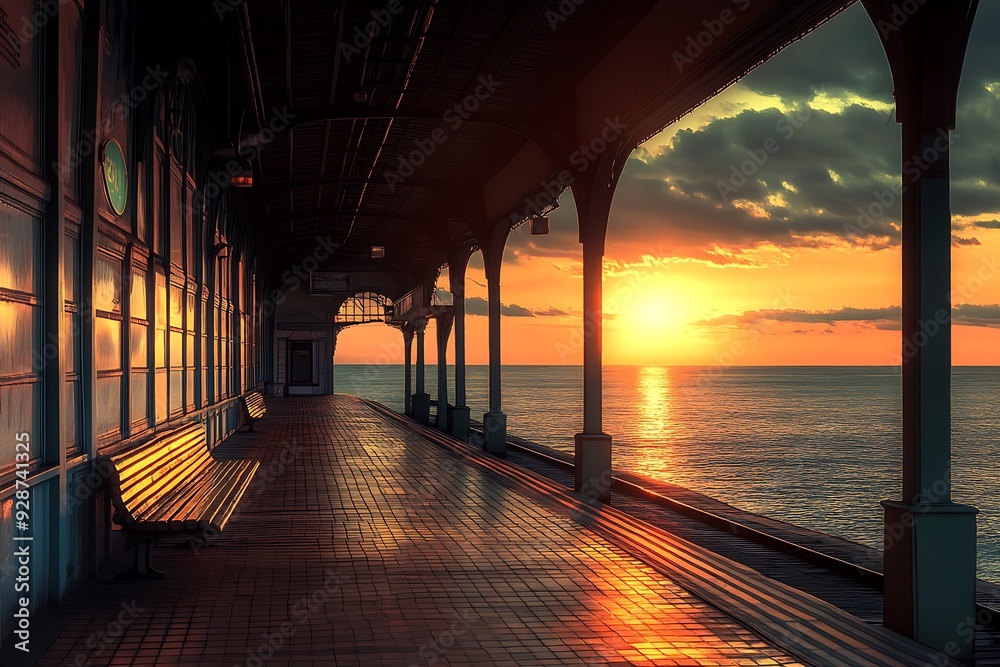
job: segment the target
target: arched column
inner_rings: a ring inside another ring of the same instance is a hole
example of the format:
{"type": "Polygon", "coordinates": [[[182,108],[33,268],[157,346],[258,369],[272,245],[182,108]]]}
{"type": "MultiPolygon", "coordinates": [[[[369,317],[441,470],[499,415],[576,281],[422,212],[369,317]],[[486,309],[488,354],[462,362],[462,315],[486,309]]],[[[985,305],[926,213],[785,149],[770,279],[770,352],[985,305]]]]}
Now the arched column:
{"type": "Polygon", "coordinates": [[[466,403],[466,361],[465,338],[465,280],[469,253],[467,248],[460,252],[452,253],[449,259],[449,287],[453,297],[453,308],[455,347],[455,405],[451,408],[450,435],[464,441],[468,441],[470,422],[470,410],[466,403]]]}
{"type": "Polygon", "coordinates": [[[897,195],[901,197],[902,279],[902,498],[881,503],[885,510],[884,623],[888,627],[970,665],[974,657],[976,569],[976,508],[952,502],[950,397],[951,355],[951,228],[949,152],[955,120],[958,85],[977,0],[928,0],[907,13],[891,0],[863,0],[881,38],[892,71],[897,118],[902,130],[902,183],[897,195]]]}
{"type": "Polygon", "coordinates": [[[419,319],[413,323],[417,343],[416,348],[416,390],[412,397],[411,410],[411,416],[418,421],[425,423],[429,421],[430,398],[425,389],[425,339],[426,319],[419,319]]]}
{"type": "Polygon", "coordinates": [[[597,164],[573,185],[574,200],[577,208],[581,242],[583,246],[583,341],[583,365],[584,401],[583,430],[575,435],[575,491],[606,503],[611,502],[612,437],[603,432],[603,261],[606,234],[614,185],[610,171],[597,164]]]}
{"type": "Polygon", "coordinates": [[[338,336],[341,330],[339,326],[333,325],[330,330],[329,341],[330,339],[328,366],[328,378],[327,395],[335,395],[335,358],[338,336]]]}
{"type": "Polygon", "coordinates": [[[412,391],[412,350],[413,346],[414,330],[411,324],[407,323],[401,327],[404,344],[404,381],[405,385],[404,404],[404,413],[412,417],[412,407],[411,403],[412,391]]]}
{"type": "Polygon", "coordinates": [[[447,432],[449,427],[448,385],[447,376],[447,347],[454,317],[454,309],[448,309],[436,316],[436,332],[438,359],[437,370],[437,406],[436,425],[439,430],[447,432]]]}
{"type": "Polygon", "coordinates": [[[490,244],[482,249],[486,273],[488,294],[489,402],[489,411],[483,415],[484,450],[501,457],[506,456],[506,416],[502,411],[501,390],[501,317],[500,272],[504,247],[509,230],[505,219],[495,230],[490,244]]]}

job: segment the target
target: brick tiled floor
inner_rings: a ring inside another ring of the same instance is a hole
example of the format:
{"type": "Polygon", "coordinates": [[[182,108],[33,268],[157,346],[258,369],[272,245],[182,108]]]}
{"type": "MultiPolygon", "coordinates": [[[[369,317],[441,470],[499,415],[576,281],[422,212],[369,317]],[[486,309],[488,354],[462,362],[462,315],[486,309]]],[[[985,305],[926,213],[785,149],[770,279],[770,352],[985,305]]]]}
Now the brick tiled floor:
{"type": "Polygon", "coordinates": [[[730,617],[688,593],[593,530],[544,507],[350,397],[273,399],[257,434],[237,434],[214,452],[219,457],[260,458],[263,467],[226,531],[199,547],[159,545],[153,555],[168,579],[150,582],[118,582],[108,573],[72,592],[50,621],[62,625],[58,639],[36,660],[38,665],[419,665],[792,665],[796,661],[760,640],[730,617]]]}

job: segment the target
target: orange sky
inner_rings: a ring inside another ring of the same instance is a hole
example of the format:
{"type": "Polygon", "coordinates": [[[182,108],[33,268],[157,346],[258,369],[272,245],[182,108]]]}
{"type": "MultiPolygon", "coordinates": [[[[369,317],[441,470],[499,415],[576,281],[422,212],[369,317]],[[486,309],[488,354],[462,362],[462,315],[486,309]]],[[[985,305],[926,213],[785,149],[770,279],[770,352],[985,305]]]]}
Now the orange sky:
{"type": "MultiPolygon", "coordinates": [[[[895,365],[901,338],[897,323],[901,289],[897,205],[861,239],[844,234],[842,221],[854,220],[858,206],[868,206],[875,192],[900,179],[899,128],[893,121],[888,68],[862,8],[854,7],[637,149],[627,164],[613,206],[607,244],[604,289],[605,325],[604,362],[611,365],[895,365]],[[773,119],[804,111],[808,118],[795,136],[777,135],[782,147],[737,194],[716,200],[717,185],[751,148],[762,145],[773,119]],[[842,52],[844,33],[858,41],[849,55],[842,52]],[[828,52],[841,49],[835,61],[828,52]]],[[[1000,149],[995,119],[1000,118],[1000,75],[997,49],[981,26],[1000,14],[1000,0],[984,1],[970,47],[959,105],[958,137],[952,150],[955,247],[952,252],[954,304],[971,304],[986,317],[959,317],[953,333],[953,362],[957,365],[1000,365],[1000,274],[995,262],[1000,246],[1000,149]]],[[[571,191],[565,192],[553,217],[550,236],[531,237],[524,226],[510,234],[502,271],[502,302],[523,316],[503,316],[503,364],[581,364],[581,255],[571,191]]],[[[383,325],[366,325],[341,332],[337,349],[337,363],[371,363],[386,349],[396,350],[401,364],[400,333],[383,325]]],[[[467,316],[468,364],[487,364],[487,318],[467,316]]],[[[478,254],[469,266],[468,296],[486,298],[485,278],[478,254]]],[[[436,360],[434,337],[428,339],[428,361],[436,360]]],[[[447,270],[438,285],[447,289],[447,270]]]]}

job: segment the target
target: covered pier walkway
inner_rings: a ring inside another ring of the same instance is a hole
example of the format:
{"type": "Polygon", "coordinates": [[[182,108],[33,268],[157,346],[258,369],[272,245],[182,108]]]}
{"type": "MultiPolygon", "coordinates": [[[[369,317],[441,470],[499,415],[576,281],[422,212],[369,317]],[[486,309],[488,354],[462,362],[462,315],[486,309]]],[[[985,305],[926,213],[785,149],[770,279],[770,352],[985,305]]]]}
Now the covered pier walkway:
{"type": "Polygon", "coordinates": [[[0,13],[0,630],[1,649],[49,665],[126,664],[365,664],[774,664],[941,665],[974,662],[976,509],[953,501],[951,473],[951,226],[949,132],[955,125],[956,95],[978,0],[909,2],[863,0],[881,41],[891,73],[903,164],[914,157],[927,167],[893,191],[900,196],[902,420],[900,491],[884,502],[886,542],[883,627],[870,625],[675,538],[611,507],[612,438],[603,421],[604,252],[611,208],[624,163],[635,148],[846,8],[855,0],[518,0],[331,2],[324,0],[75,0],[5,0],[0,13]],[[581,286],[580,348],[584,398],[574,450],[574,492],[505,462],[507,418],[502,392],[501,269],[509,234],[520,225],[547,234],[548,216],[570,192],[576,209],[581,286]],[[216,539],[156,550],[168,581],[118,584],[106,575],[126,544],[120,488],[102,477],[108,458],[148,456],[151,478],[171,460],[146,448],[185,429],[189,479],[174,471],[166,504],[155,531],[236,513],[216,539]],[[437,431],[334,393],[337,336],[347,327],[375,321],[400,329],[407,411],[421,421],[430,417],[425,346],[437,342],[437,431]],[[473,419],[466,395],[466,269],[475,251],[484,262],[489,373],[483,449],[465,445],[473,419]],[[236,433],[262,393],[273,407],[258,435],[236,433]],[[252,460],[220,484],[211,455],[252,460]],[[446,266],[452,303],[434,300],[446,266]],[[454,383],[447,383],[448,341],[453,341],[454,383]],[[210,510],[210,516],[179,516],[178,507],[210,510]],[[241,501],[251,467],[261,468],[241,501]],[[431,319],[436,341],[424,341],[431,319]]]}
{"type": "MultiPolygon", "coordinates": [[[[350,396],[274,399],[258,433],[236,433],[214,451],[217,458],[254,458],[263,465],[226,532],[216,537],[164,543],[155,550],[156,563],[168,576],[160,581],[115,581],[122,564],[114,561],[37,621],[52,632],[34,654],[38,665],[429,665],[434,664],[735,665],[853,664],[873,665],[950,664],[925,647],[853,617],[606,506],[586,504],[581,497],[541,477],[350,396]]],[[[18,659],[8,651],[2,664],[18,659]]]]}

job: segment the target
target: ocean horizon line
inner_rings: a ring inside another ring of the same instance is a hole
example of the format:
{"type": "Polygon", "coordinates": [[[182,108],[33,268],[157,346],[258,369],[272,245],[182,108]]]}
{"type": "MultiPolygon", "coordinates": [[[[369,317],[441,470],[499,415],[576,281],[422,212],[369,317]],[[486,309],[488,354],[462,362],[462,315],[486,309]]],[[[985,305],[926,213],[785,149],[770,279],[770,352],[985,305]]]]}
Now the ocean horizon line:
{"type": "MultiPolygon", "coordinates": [[[[849,364],[767,364],[745,365],[733,364],[729,365],[709,364],[604,364],[602,368],[685,368],[704,369],[709,368],[721,370],[743,368],[747,369],[758,368],[873,368],[900,369],[899,365],[849,364]]],[[[404,367],[403,363],[340,362],[335,361],[335,366],[349,366],[404,367]]],[[[582,364],[502,364],[501,367],[539,367],[582,368],[582,364]]],[[[953,364],[951,368],[1000,368],[1000,364],[953,364]]],[[[466,363],[466,368],[473,367],[485,368],[490,365],[485,363],[473,364],[466,363]]],[[[437,366],[437,361],[427,361],[426,366],[437,366]]],[[[455,363],[447,363],[448,368],[453,368],[455,363]]]]}

